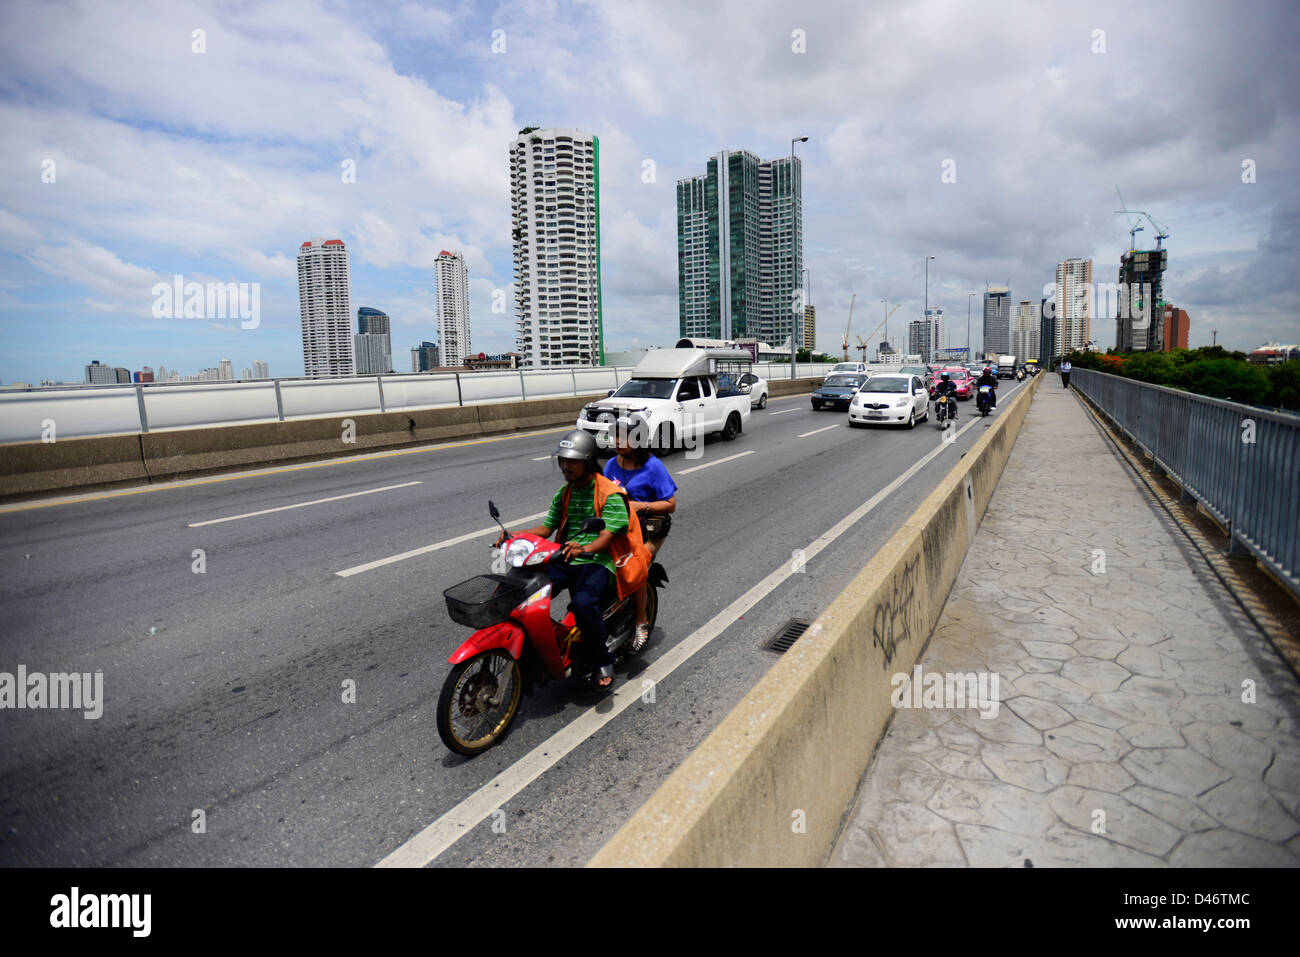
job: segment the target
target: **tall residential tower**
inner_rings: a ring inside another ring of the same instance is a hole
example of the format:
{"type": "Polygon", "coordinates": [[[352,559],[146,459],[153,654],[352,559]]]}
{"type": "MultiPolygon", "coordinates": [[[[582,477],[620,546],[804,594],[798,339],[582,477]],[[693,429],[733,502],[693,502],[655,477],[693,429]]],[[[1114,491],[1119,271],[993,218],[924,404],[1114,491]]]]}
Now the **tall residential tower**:
{"type": "Polygon", "coordinates": [[[516,317],[516,344],[525,368],[604,364],[604,352],[600,274],[599,211],[599,139],[573,129],[523,128],[510,148],[511,197],[516,317]]]}
{"type": "Polygon", "coordinates": [[[440,355],[444,366],[462,366],[470,351],[470,333],[467,271],[462,253],[442,250],[435,262],[437,321],[440,355]]]}
{"type": "Polygon", "coordinates": [[[1093,304],[1092,263],[1090,259],[1074,258],[1059,263],[1057,268],[1055,298],[1056,322],[1056,355],[1063,355],[1075,350],[1082,350],[1092,341],[1090,324],[1093,304]]]}
{"type": "Polygon", "coordinates": [[[758,338],[778,346],[794,334],[796,345],[811,347],[802,318],[804,304],[796,279],[803,273],[801,160],[787,157],[766,161],[747,151],[724,151],[709,159],[704,174],[677,181],[679,288],[679,332],[680,336],[721,339],[758,338]]]}
{"type": "Polygon", "coordinates": [[[339,239],[323,240],[313,239],[301,244],[297,259],[304,366],[304,374],[309,377],[352,376],[355,372],[351,318],[349,265],[345,244],[339,239]]]}

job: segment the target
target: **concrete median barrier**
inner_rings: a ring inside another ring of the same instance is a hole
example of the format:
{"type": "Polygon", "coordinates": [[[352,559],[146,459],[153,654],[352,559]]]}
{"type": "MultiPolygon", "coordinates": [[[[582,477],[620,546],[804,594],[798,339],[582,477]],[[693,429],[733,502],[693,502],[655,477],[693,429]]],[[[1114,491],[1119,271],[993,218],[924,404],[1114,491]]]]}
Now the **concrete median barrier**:
{"type": "Polygon", "coordinates": [[[826,859],[863,774],[891,716],[892,675],[911,672],[927,644],[1013,446],[1039,379],[998,412],[997,419],[901,528],[715,730],[595,856],[588,866],[819,866],[826,859]]]}
{"type": "Polygon", "coordinates": [[[64,439],[49,443],[38,442],[16,443],[0,446],[0,497],[20,495],[88,486],[109,486],[139,483],[148,479],[142,458],[139,434],[127,434],[101,437],[64,439]]]}
{"type": "Polygon", "coordinates": [[[769,397],[774,397],[805,393],[811,393],[823,380],[821,376],[812,378],[780,379],[768,379],[769,397]]]}
{"type": "Polygon", "coordinates": [[[480,431],[485,434],[520,431],[567,424],[575,425],[580,411],[586,403],[606,398],[605,392],[577,397],[568,397],[534,400],[523,402],[484,404],[476,406],[480,431]]]}

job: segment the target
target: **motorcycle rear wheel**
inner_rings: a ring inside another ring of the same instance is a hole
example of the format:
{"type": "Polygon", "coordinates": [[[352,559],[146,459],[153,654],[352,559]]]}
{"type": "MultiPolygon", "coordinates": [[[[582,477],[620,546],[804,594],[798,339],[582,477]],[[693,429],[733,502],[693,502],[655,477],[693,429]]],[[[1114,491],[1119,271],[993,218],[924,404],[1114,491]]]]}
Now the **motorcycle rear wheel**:
{"type": "Polygon", "coordinates": [[[437,724],[440,737],[450,750],[468,756],[479,754],[496,744],[506,733],[518,710],[522,691],[522,676],[518,662],[503,649],[498,648],[482,653],[454,666],[444,683],[438,703],[437,724]]]}

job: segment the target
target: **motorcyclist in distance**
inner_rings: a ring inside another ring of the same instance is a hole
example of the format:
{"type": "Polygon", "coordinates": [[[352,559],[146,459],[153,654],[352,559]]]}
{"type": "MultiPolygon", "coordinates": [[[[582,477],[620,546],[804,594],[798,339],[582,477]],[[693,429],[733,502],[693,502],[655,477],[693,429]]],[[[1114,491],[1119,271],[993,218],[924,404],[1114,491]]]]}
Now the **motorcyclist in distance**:
{"type": "Polygon", "coordinates": [[[996,394],[998,383],[997,375],[994,375],[990,366],[986,366],[980,376],[976,383],[976,388],[985,385],[990,385],[992,388],[990,394],[990,408],[996,408],[996,394]]]}
{"type": "Polygon", "coordinates": [[[957,391],[957,387],[956,383],[952,381],[949,372],[942,372],[940,381],[935,386],[935,397],[936,401],[945,396],[951,396],[954,400],[949,405],[950,414],[949,417],[954,421],[957,417],[957,405],[955,399],[957,391]]]}

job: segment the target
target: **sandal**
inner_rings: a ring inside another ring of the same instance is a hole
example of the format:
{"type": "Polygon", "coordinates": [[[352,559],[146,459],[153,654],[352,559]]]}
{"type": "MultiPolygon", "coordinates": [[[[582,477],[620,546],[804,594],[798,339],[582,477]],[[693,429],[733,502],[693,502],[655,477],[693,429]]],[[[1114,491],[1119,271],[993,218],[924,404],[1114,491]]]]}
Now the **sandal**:
{"type": "Polygon", "coordinates": [[[647,624],[636,624],[634,636],[630,646],[630,650],[632,654],[637,654],[644,648],[650,636],[650,626],[647,624]]]}

